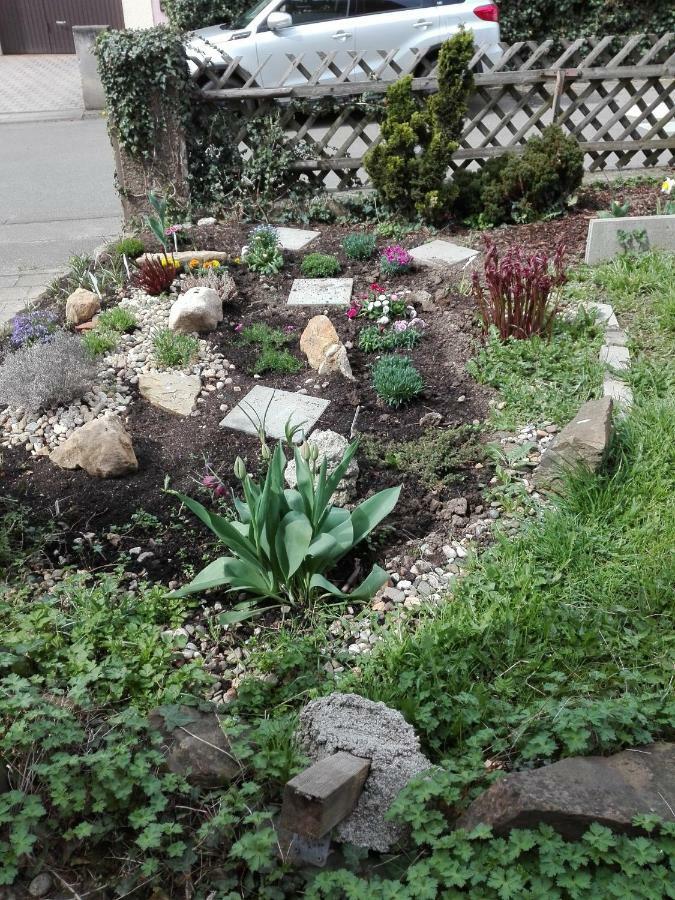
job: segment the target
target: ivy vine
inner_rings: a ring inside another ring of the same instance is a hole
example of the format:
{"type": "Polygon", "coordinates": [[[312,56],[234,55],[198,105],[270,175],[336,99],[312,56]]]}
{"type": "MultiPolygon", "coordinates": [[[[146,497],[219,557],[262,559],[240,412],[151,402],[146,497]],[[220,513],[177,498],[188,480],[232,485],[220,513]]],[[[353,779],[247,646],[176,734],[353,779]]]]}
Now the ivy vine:
{"type": "Polygon", "coordinates": [[[172,26],[181,31],[190,31],[220,24],[229,24],[232,20],[247,4],[244,0],[162,0],[162,6],[172,26]]]}
{"type": "Polygon", "coordinates": [[[187,122],[190,106],[189,81],[186,54],[181,38],[165,25],[149,29],[120,31],[113,30],[102,32],[97,39],[96,50],[99,71],[106,98],[110,124],[115,131],[123,149],[134,158],[150,157],[165,126],[165,117],[159,103],[176,113],[183,123],[187,122]]]}

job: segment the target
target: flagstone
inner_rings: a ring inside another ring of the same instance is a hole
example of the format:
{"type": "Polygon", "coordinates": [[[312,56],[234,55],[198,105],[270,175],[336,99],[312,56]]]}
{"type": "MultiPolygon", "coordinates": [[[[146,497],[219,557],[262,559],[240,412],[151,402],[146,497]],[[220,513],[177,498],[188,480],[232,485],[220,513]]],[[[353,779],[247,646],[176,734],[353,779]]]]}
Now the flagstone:
{"type": "Polygon", "coordinates": [[[413,249],[409,251],[415,261],[424,265],[439,266],[450,266],[467,261],[478,255],[477,250],[448,241],[436,239],[413,249]]]}
{"type": "Polygon", "coordinates": [[[350,304],[353,286],[353,278],[321,278],[317,279],[295,279],[292,285],[287,305],[326,306],[340,305],[345,306],[350,304]]]}
{"type": "Polygon", "coordinates": [[[329,404],[329,400],[300,393],[294,393],[257,384],[220,422],[220,426],[253,435],[258,434],[258,427],[264,425],[265,436],[272,439],[284,438],[287,424],[300,427],[294,439],[295,443],[301,443],[311,430],[329,404]]]}
{"type": "Polygon", "coordinates": [[[320,232],[286,227],[277,227],[277,231],[279,242],[282,248],[286,250],[293,251],[301,250],[313,241],[320,236],[320,232]]]}

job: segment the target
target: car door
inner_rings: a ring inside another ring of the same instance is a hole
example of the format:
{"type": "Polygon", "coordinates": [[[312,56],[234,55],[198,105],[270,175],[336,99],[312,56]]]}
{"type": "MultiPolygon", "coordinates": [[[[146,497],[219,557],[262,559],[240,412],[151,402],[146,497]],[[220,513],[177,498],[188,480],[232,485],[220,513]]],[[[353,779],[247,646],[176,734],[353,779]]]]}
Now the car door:
{"type": "MultiPolygon", "coordinates": [[[[397,50],[397,63],[408,65],[413,49],[425,49],[438,40],[440,13],[438,6],[423,6],[423,0],[353,0],[355,16],[349,20],[355,35],[355,47],[357,54],[364,54],[364,60],[371,69],[377,68],[383,59],[378,51],[397,50]]],[[[368,73],[365,68],[363,74],[367,77],[368,73]]]]}
{"type": "MultiPolygon", "coordinates": [[[[284,0],[274,11],[291,14],[292,26],[271,32],[263,22],[256,35],[258,63],[264,66],[260,74],[260,82],[267,87],[278,86],[290,67],[289,57],[303,56],[303,66],[312,74],[321,66],[321,55],[336,51],[335,63],[339,67],[345,67],[350,60],[354,47],[353,30],[348,27],[347,15],[350,0],[284,0]]],[[[308,80],[297,71],[283,81],[285,85],[304,83],[308,80]]],[[[327,70],[320,78],[321,81],[332,80],[336,76],[327,70]]]]}

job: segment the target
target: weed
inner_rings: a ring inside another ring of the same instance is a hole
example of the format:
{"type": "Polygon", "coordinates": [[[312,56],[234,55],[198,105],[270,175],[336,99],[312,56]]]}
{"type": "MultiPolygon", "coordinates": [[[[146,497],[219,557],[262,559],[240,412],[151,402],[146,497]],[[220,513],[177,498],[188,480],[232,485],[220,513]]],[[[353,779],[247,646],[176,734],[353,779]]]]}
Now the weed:
{"type": "Polygon", "coordinates": [[[153,347],[156,360],[159,365],[166,368],[186,367],[197,357],[199,350],[199,341],[191,335],[177,333],[165,328],[157,331],[153,338],[153,347]]]}
{"type": "Polygon", "coordinates": [[[264,347],[260,352],[254,363],[252,370],[254,374],[263,374],[266,372],[271,371],[283,374],[294,374],[302,369],[302,362],[287,349],[279,349],[272,347],[264,347]]]}
{"type": "Polygon", "coordinates": [[[302,368],[302,362],[283,346],[291,340],[290,335],[261,322],[257,322],[242,329],[240,333],[240,340],[247,345],[257,345],[261,349],[251,369],[251,374],[262,374],[268,371],[290,374],[297,372],[302,368]]]}
{"type": "Polygon", "coordinates": [[[93,359],[115,349],[118,342],[118,334],[110,330],[97,328],[86,332],[82,335],[82,343],[88,354],[93,359]]]}

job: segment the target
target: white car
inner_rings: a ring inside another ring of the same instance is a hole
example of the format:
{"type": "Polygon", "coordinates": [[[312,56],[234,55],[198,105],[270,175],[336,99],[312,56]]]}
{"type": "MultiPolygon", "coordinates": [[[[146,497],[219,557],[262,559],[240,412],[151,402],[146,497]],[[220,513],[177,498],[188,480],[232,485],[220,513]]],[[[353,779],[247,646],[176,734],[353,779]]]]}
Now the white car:
{"type": "MultiPolygon", "coordinates": [[[[424,60],[416,69],[415,74],[424,74],[435,61],[441,44],[463,27],[472,32],[477,45],[484,45],[488,58],[497,60],[501,55],[498,5],[483,0],[350,0],[262,0],[241,14],[230,27],[218,25],[192,32],[187,47],[188,56],[207,61],[216,69],[224,69],[232,59],[240,58],[239,69],[233,73],[226,86],[237,87],[249,76],[254,75],[255,86],[272,87],[304,83],[307,79],[296,69],[289,77],[290,57],[303,56],[303,66],[311,73],[321,64],[321,54],[336,52],[335,64],[339,67],[348,65],[352,54],[363,54],[366,66],[375,69],[383,62],[379,52],[397,49],[396,62],[405,67],[417,51],[425,51],[424,60]]],[[[348,80],[368,80],[368,68],[354,67],[348,80]]],[[[335,79],[336,75],[326,68],[319,80],[324,81],[335,79]]],[[[382,78],[394,80],[397,74],[389,67],[382,78]]],[[[209,79],[202,77],[201,83],[208,90],[209,79]]],[[[191,71],[198,68],[190,61],[191,71]]]]}

